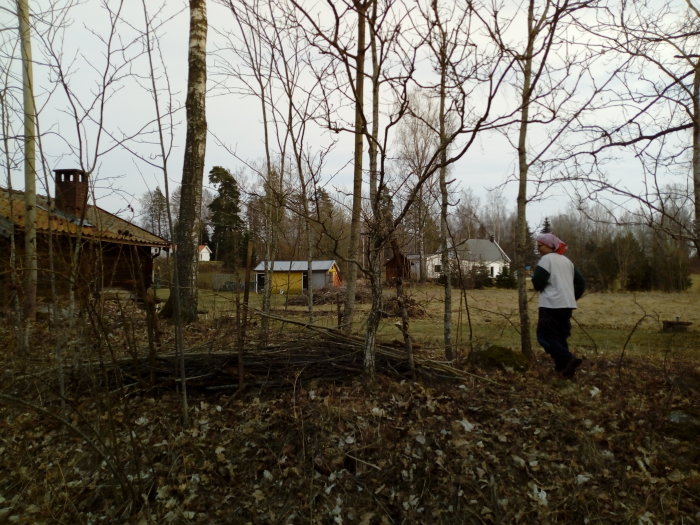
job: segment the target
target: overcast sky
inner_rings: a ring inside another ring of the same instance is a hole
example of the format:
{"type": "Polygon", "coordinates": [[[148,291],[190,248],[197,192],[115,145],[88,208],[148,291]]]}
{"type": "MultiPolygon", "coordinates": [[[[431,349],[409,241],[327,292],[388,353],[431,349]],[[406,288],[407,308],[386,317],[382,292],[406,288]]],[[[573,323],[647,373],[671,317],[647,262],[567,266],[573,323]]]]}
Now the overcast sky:
{"type": "MultiPolygon", "coordinates": [[[[207,119],[211,134],[207,146],[205,176],[213,166],[220,165],[237,172],[242,165],[231,152],[252,163],[260,162],[263,156],[262,128],[259,104],[254,98],[230,93],[225,95],[217,87],[218,78],[213,72],[209,75],[211,94],[207,101],[207,119]]],[[[128,142],[129,152],[120,147],[104,152],[113,140],[102,134],[100,148],[104,153],[97,162],[94,176],[99,206],[131,219],[138,213],[138,198],[147,191],[163,185],[162,174],[154,167],[134,156],[134,151],[147,158],[157,152],[151,136],[128,142]]],[[[67,26],[59,52],[70,84],[83,105],[92,104],[105,68],[104,43],[99,40],[109,34],[107,13],[100,2],[88,1],[73,8],[63,23],[67,26]]],[[[46,67],[46,47],[35,33],[33,48],[36,64],[34,70],[41,130],[44,134],[43,145],[49,169],[78,167],[77,134],[74,122],[67,113],[68,100],[56,84],[56,71],[46,67]]],[[[122,77],[110,87],[111,95],[104,109],[104,129],[117,138],[133,135],[154,117],[153,101],[149,95],[145,56],[138,56],[118,74],[122,77]],[[138,82],[127,72],[142,75],[138,82]]],[[[502,137],[491,135],[481,140],[462,160],[452,167],[452,174],[461,188],[470,188],[485,202],[488,190],[498,185],[514,173],[517,167],[516,153],[502,137]]],[[[158,29],[160,50],[172,93],[173,106],[184,107],[187,76],[188,13],[184,2],[168,0],[158,18],[165,23],[158,29]]],[[[325,173],[334,175],[330,186],[347,189],[351,181],[352,136],[348,134],[329,135],[316,130],[319,146],[337,140],[325,173]]],[[[128,24],[120,24],[119,43],[124,56],[136,56],[142,49],[135,40],[138,35],[129,25],[142,31],[144,20],[141,2],[129,0],[121,15],[128,24]]],[[[224,44],[220,34],[234,27],[231,14],[217,3],[208,1],[210,66],[222,55],[217,49],[224,44]]],[[[550,189],[545,199],[532,205],[528,213],[530,225],[536,227],[543,219],[570,207],[564,187],[550,189]]],[[[179,183],[183,152],[185,110],[181,109],[174,114],[175,130],[168,164],[171,189],[179,183]]],[[[82,158],[89,163],[93,161],[97,134],[95,126],[88,126],[88,133],[83,142],[82,158]]],[[[610,165],[613,176],[634,178],[637,167],[629,158],[610,165]]],[[[515,210],[516,185],[510,183],[504,190],[508,211],[515,210]]],[[[14,27],[13,12],[1,11],[0,24],[7,28],[14,27]]],[[[4,41],[4,49],[16,39],[16,31],[5,29],[0,34],[4,41]]],[[[12,186],[22,188],[22,163],[13,173],[12,186]]],[[[159,3],[148,1],[149,9],[153,14],[159,3]]],[[[101,115],[94,106],[89,115],[94,119],[101,115]]],[[[45,6],[47,2],[29,2],[35,8],[45,6]]],[[[166,81],[158,64],[161,88],[166,81]]],[[[122,60],[122,54],[114,53],[115,64],[122,60]]]]}

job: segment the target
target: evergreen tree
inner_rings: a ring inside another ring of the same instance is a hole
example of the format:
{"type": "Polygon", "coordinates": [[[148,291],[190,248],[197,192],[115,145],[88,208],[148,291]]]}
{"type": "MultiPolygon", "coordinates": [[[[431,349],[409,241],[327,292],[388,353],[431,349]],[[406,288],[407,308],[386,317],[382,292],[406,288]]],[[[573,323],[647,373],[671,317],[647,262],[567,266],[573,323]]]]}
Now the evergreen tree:
{"type": "Polygon", "coordinates": [[[607,291],[611,290],[620,273],[620,263],[618,259],[615,255],[614,242],[613,238],[606,236],[601,236],[600,241],[589,240],[585,246],[585,252],[589,256],[583,260],[586,264],[585,277],[587,282],[587,286],[590,290],[607,291]]]}
{"type": "Polygon", "coordinates": [[[483,264],[479,264],[472,267],[467,274],[467,287],[474,289],[481,289],[493,286],[494,282],[490,276],[488,267],[483,264]]]}
{"type": "Polygon", "coordinates": [[[231,173],[224,168],[217,166],[209,172],[209,182],[217,188],[218,194],[208,206],[211,213],[211,220],[213,227],[213,233],[211,237],[211,246],[215,260],[223,261],[225,269],[233,270],[241,266],[241,246],[245,239],[244,224],[240,216],[240,192],[237,182],[231,173]]]}
{"type": "Polygon", "coordinates": [[[211,249],[211,239],[210,232],[209,228],[207,224],[203,222],[201,225],[200,242],[201,245],[206,245],[210,247],[211,249]]]}
{"type": "Polygon", "coordinates": [[[651,275],[651,289],[672,292],[682,291],[690,287],[691,283],[690,276],[689,254],[687,248],[683,243],[673,239],[665,238],[662,234],[657,234],[652,245],[652,249],[649,255],[649,266],[654,269],[651,275]]]}
{"type": "Polygon", "coordinates": [[[645,256],[643,252],[636,253],[637,259],[630,270],[627,279],[626,289],[629,291],[646,291],[651,289],[652,285],[652,269],[648,259],[645,256]]]}
{"type": "Polygon", "coordinates": [[[551,227],[551,225],[548,217],[545,217],[541,231],[541,233],[550,233],[552,232],[551,227]]]}
{"type": "Polygon", "coordinates": [[[503,288],[512,289],[516,288],[517,283],[515,275],[510,271],[510,266],[506,265],[496,278],[494,283],[497,288],[503,288]]]}

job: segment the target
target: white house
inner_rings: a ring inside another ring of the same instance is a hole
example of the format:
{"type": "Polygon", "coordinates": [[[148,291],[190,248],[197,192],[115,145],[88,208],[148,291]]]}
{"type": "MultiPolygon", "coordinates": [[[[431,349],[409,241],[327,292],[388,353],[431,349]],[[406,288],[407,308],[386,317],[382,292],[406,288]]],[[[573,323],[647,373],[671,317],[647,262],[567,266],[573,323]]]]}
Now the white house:
{"type": "MultiPolygon", "coordinates": [[[[511,259],[503,250],[493,238],[489,239],[470,239],[457,245],[456,249],[450,249],[450,263],[456,266],[458,259],[462,272],[466,273],[474,267],[482,265],[486,267],[490,277],[494,278],[502,272],[505,266],[510,265],[511,259]]],[[[441,256],[440,252],[426,257],[427,277],[431,279],[435,279],[441,276],[444,272],[442,267],[441,256]]]]}
{"type": "Polygon", "coordinates": [[[203,261],[210,261],[211,259],[212,250],[206,245],[199,245],[198,248],[198,261],[202,262],[203,261]]]}

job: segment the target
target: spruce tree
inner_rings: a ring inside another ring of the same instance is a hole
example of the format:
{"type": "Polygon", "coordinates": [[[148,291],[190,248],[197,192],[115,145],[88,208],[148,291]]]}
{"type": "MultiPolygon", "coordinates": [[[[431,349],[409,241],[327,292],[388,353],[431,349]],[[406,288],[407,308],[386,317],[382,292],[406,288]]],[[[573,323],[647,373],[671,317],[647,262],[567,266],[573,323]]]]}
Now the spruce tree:
{"type": "Polygon", "coordinates": [[[551,233],[552,231],[550,222],[548,217],[545,217],[541,231],[541,233],[551,233]]]}
{"type": "Polygon", "coordinates": [[[224,267],[229,270],[235,270],[241,266],[241,244],[245,238],[243,221],[240,216],[240,192],[237,182],[231,173],[224,168],[217,166],[209,172],[209,181],[217,188],[218,194],[209,205],[213,230],[211,241],[215,260],[223,261],[224,267]]]}

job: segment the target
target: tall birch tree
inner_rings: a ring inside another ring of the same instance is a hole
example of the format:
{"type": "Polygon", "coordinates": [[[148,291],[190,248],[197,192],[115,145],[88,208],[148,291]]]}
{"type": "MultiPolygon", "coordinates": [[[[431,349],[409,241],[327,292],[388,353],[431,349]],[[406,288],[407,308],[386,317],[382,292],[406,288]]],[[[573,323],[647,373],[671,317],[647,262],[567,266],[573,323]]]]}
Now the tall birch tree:
{"type": "Polygon", "coordinates": [[[165,315],[177,314],[175,307],[179,308],[180,321],[191,322],[197,319],[198,302],[197,285],[197,248],[201,226],[200,217],[207,133],[206,110],[205,100],[207,75],[206,66],[207,21],[206,0],[190,0],[189,6],[190,19],[186,116],[187,126],[181,185],[181,194],[178,220],[175,226],[174,237],[176,249],[175,256],[175,274],[173,290],[163,310],[165,315]]]}
{"type": "MultiPolygon", "coordinates": [[[[24,122],[24,160],[25,204],[24,281],[24,314],[25,322],[30,323],[36,317],[36,304],[38,265],[37,252],[36,217],[36,110],[35,106],[31,36],[28,0],[17,0],[22,62],[23,92],[24,122]]],[[[29,330],[27,325],[24,330],[29,330]]]]}

